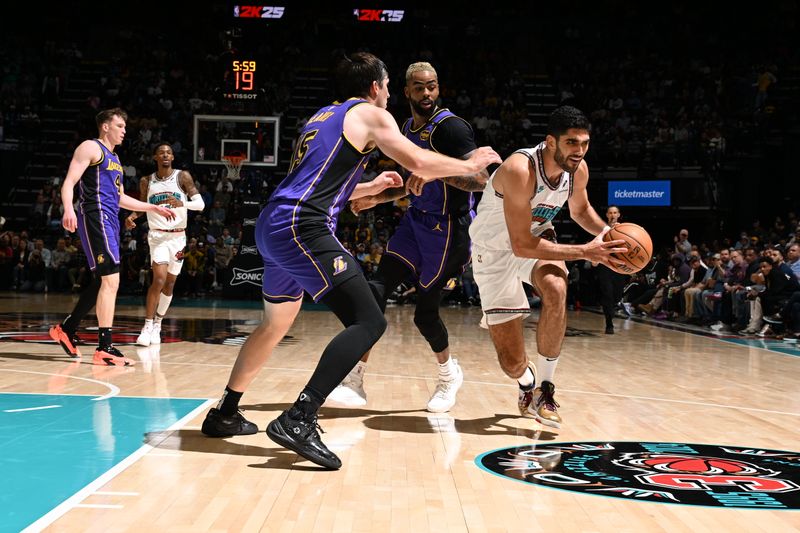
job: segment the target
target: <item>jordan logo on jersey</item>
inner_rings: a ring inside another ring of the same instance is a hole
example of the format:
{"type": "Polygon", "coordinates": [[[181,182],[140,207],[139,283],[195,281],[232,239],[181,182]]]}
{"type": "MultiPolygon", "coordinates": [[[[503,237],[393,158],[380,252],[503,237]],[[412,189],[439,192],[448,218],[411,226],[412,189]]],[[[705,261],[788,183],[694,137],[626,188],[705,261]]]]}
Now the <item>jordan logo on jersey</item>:
{"type": "Polygon", "coordinates": [[[432,231],[443,231],[441,227],[440,223],[437,223],[435,227],[432,228],[432,231]]]}
{"type": "Polygon", "coordinates": [[[347,263],[341,255],[334,258],[333,263],[334,270],[333,275],[337,275],[347,270],[347,263]]]}
{"type": "Polygon", "coordinates": [[[544,204],[538,204],[532,211],[532,222],[544,223],[553,220],[560,210],[562,208],[559,206],[555,206],[544,204]]]}

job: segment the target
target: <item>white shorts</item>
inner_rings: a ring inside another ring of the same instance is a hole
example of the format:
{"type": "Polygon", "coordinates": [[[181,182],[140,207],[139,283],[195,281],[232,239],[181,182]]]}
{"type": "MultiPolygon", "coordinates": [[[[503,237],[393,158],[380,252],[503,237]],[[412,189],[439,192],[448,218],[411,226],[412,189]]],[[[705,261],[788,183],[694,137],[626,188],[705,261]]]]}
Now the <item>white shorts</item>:
{"type": "Polygon", "coordinates": [[[533,286],[531,281],[533,269],[539,260],[531,258],[522,258],[515,256],[511,250],[486,250],[473,243],[472,257],[474,278],[479,290],[483,315],[480,325],[485,329],[490,325],[498,325],[530,314],[530,307],[523,283],[533,286]]]}
{"type": "Polygon", "coordinates": [[[178,276],[182,270],[184,250],[186,245],[186,237],[185,232],[166,232],[155,229],[151,229],[148,234],[148,242],[150,250],[151,262],[158,264],[169,264],[167,273],[178,276]]]}

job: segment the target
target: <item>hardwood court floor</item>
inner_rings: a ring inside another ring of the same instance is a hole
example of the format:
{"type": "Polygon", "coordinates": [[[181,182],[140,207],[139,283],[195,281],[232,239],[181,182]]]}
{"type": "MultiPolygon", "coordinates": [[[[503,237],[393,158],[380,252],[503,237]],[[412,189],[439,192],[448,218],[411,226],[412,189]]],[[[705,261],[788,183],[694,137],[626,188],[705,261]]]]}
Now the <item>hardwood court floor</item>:
{"type": "MultiPolygon", "coordinates": [[[[560,443],[690,443],[800,452],[800,397],[798,393],[799,357],[618,319],[616,335],[603,335],[600,314],[569,312],[570,330],[556,374],[557,396],[565,425],[556,431],[517,415],[517,385],[501,373],[487,332],[478,327],[478,308],[442,308],[450,332],[451,350],[464,368],[465,380],[456,405],[448,415],[434,415],[423,410],[435,387],[435,360],[414,327],[412,306],[388,309],[389,330],[373,351],[365,381],[369,401],[366,408],[322,408],[323,440],[342,457],[343,469],[330,473],[273,444],[264,434],[226,439],[206,439],[198,430],[208,408],[224,388],[240,342],[260,317],[260,310],[218,306],[186,307],[177,299],[164,330],[167,340],[157,351],[121,345],[122,352],[141,361],[132,372],[91,366],[91,345],[81,363],[71,362],[56,345],[43,341],[47,326],[63,317],[75,300],[70,296],[36,296],[1,293],[0,362],[0,426],[7,439],[0,442],[3,459],[34,468],[42,457],[8,438],[22,430],[53,437],[54,427],[33,415],[63,412],[70,399],[108,397],[84,410],[88,431],[70,425],[59,434],[51,452],[66,454],[54,464],[69,463],[66,478],[45,476],[33,486],[43,494],[81,473],[88,481],[51,506],[51,513],[37,511],[22,520],[53,532],[165,531],[174,532],[233,531],[558,531],[761,531],[800,531],[800,513],[791,510],[734,508],[652,503],[660,499],[637,491],[605,497],[535,485],[490,473],[476,464],[476,458],[492,450],[517,447],[531,450],[560,443]],[[43,399],[40,407],[9,409],[11,398],[43,399]],[[93,446],[71,440],[86,433],[97,439],[93,446]],[[120,449],[131,434],[136,442],[132,453],[120,449]],[[143,429],[119,430],[145,418],[143,429]]],[[[331,312],[305,309],[241,402],[246,416],[262,428],[293,401],[314,368],[320,351],[340,326],[331,312]]],[[[6,494],[0,497],[0,532],[30,503],[13,492],[16,480],[5,478],[6,494]]],[[[139,331],[141,307],[118,304],[116,324],[133,335],[139,331]]],[[[534,354],[536,313],[526,323],[529,354],[534,354]]],[[[791,507],[798,508],[798,496],[790,490],[791,507]]]]}

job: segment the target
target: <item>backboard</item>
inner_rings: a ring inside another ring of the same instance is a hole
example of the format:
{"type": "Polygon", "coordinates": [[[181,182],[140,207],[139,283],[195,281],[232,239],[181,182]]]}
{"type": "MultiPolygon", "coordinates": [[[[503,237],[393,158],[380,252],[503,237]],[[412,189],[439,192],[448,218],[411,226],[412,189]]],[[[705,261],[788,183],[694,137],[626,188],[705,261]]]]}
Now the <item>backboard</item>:
{"type": "Polygon", "coordinates": [[[199,115],[195,115],[193,135],[194,156],[193,161],[196,165],[223,165],[222,157],[226,155],[239,154],[245,155],[244,166],[265,167],[275,167],[278,163],[278,149],[280,118],[273,116],[199,115]]]}

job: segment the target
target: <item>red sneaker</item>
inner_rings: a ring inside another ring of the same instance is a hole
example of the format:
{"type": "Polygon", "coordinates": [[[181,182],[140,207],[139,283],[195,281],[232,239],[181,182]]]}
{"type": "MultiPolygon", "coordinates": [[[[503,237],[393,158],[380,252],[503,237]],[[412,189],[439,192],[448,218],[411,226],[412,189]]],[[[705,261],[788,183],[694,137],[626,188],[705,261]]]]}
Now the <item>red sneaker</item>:
{"type": "Polygon", "coordinates": [[[76,358],[80,358],[81,355],[77,345],[80,340],[75,333],[69,334],[63,330],[60,324],[53,326],[49,329],[49,336],[62,347],[67,355],[76,358]]]}
{"type": "Polygon", "coordinates": [[[127,358],[118,350],[114,346],[110,346],[104,349],[99,348],[94,352],[93,363],[95,365],[118,366],[134,366],[134,361],[127,358]]]}

